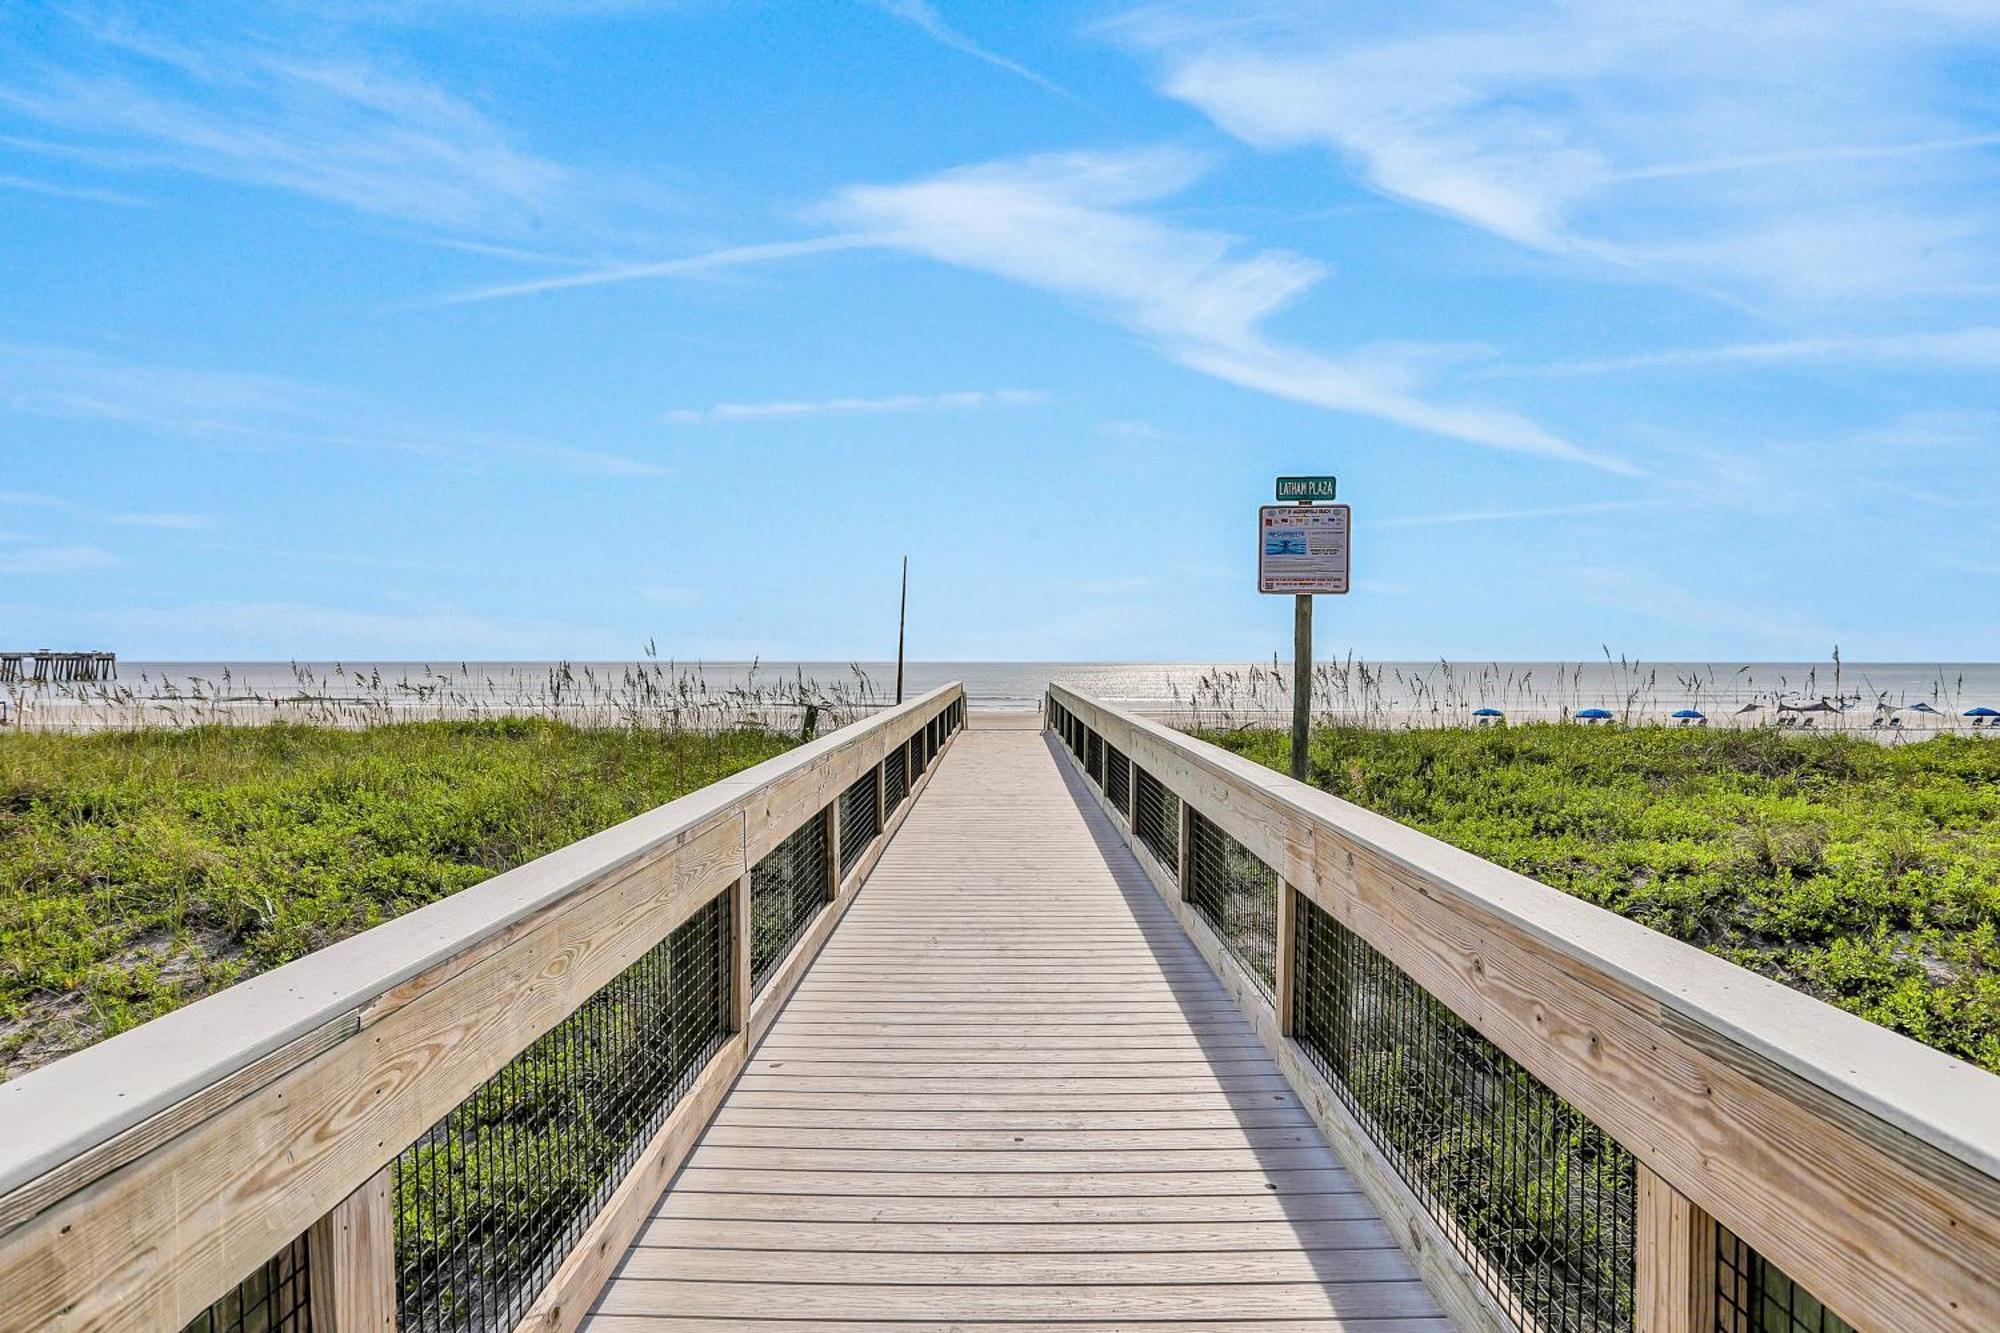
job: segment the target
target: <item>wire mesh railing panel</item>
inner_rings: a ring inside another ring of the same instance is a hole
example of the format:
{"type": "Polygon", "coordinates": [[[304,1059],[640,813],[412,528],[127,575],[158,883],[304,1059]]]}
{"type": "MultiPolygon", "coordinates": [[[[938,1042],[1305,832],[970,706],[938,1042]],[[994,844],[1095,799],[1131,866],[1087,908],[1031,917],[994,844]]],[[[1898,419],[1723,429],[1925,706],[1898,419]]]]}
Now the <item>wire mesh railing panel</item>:
{"type": "Polygon", "coordinates": [[[1196,811],[1189,812],[1190,842],[1186,899],[1205,918],[1225,945],[1269,996],[1275,983],[1278,926],[1279,876],[1237,840],[1196,811]]]}
{"type": "Polygon", "coordinates": [[[822,809],[751,868],[751,956],[753,993],[759,993],[772,973],[828,905],[828,812],[822,809]]]}
{"type": "Polygon", "coordinates": [[[1729,1230],[1716,1225],[1716,1333],[1855,1333],[1852,1327],[1729,1230]]]}
{"type": "Polygon", "coordinates": [[[1178,797],[1144,769],[1134,767],[1135,790],[1133,816],[1135,834],[1169,872],[1178,874],[1180,803],[1178,797]]]}
{"type": "Polygon", "coordinates": [[[843,874],[853,866],[879,831],[879,812],[877,802],[879,769],[871,768],[845,790],[841,797],[839,833],[840,867],[843,874]]]}
{"type": "Polygon", "coordinates": [[[1103,786],[1107,798],[1115,809],[1129,817],[1131,813],[1131,774],[1127,757],[1115,747],[1107,745],[1105,749],[1105,774],[1103,786]]]}
{"type": "Polygon", "coordinates": [[[471,1094],[393,1162],[399,1326],[403,1333],[507,1333],[543,1287],[728,1035],[730,1007],[731,895],[713,899],[471,1094]]]}
{"type": "Polygon", "coordinates": [[[1633,1327],[1635,1162],[1623,1148],[1374,949],[1303,895],[1297,895],[1293,1011],[1295,1036],[1306,1055],[1467,1259],[1485,1286],[1519,1324],[1553,1333],[1623,1332],[1633,1327]]]}
{"type": "Polygon", "coordinates": [[[266,1262],[229,1293],[185,1326],[183,1333],[312,1333],[308,1244],[302,1235],[266,1262]]]}
{"type": "Polygon", "coordinates": [[[907,796],[909,786],[906,751],[900,747],[886,756],[883,763],[884,801],[884,811],[893,811],[907,796]]]}
{"type": "Polygon", "coordinates": [[[1102,788],[1104,773],[1104,756],[1101,736],[1093,730],[1086,730],[1085,770],[1088,777],[1102,788]]]}

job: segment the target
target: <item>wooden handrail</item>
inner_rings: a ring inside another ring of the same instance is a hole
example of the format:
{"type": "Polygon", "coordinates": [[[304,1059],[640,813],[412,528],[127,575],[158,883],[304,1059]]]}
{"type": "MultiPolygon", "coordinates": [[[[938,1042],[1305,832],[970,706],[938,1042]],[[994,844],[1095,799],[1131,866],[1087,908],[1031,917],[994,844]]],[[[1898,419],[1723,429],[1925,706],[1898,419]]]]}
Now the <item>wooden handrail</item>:
{"type": "MultiPolygon", "coordinates": [[[[708,902],[742,884],[749,867],[945,710],[964,705],[956,683],[872,716],[422,909],[218,993],[0,1087],[0,1330],[59,1328],[176,1330],[267,1258],[341,1209],[354,1210],[384,1166],[463,1098],[708,902]]],[[[687,1099],[690,1114],[720,1096],[838,913],[829,911],[755,1001],[735,1012],[737,1030],[687,1099]]],[[[568,1298],[554,1312],[543,1301],[541,1328],[572,1327],[583,1306],[568,1298]]],[[[839,908],[881,851],[877,844],[832,892],[839,908]]],[[[654,1145],[691,1136],[679,1108],[654,1145]]],[[[738,929],[733,946],[747,958],[748,932],[738,929]]]]}
{"type": "MultiPolygon", "coordinates": [[[[1686,1235],[1708,1234],[1685,1220],[1719,1221],[1859,1328],[1887,1333],[1972,1333],[2000,1326],[2000,1077],[1175,730],[1052,685],[1049,696],[1282,875],[1283,891],[1307,896],[1622,1144],[1639,1162],[1644,1200],[1640,1228],[1657,1239],[1664,1217],[1686,1235]]],[[[1640,1293],[1688,1290],[1684,1273],[1640,1273],[1640,1293]]],[[[1672,1326],[1649,1315],[1642,1306],[1641,1333],[1672,1326]]],[[[1641,1253],[1641,1265],[1689,1256],[1641,1253]]],[[[1271,1006],[1245,988],[1243,1002],[1271,1006]]],[[[1275,1012],[1268,1030],[1285,1041],[1275,1012]]]]}

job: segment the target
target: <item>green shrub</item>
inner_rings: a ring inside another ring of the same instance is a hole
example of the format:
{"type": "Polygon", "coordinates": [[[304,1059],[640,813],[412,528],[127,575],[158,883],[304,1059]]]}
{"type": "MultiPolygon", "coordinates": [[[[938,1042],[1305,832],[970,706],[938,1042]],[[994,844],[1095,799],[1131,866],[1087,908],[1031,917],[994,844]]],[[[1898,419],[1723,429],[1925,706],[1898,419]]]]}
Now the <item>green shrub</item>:
{"type": "MultiPolygon", "coordinates": [[[[1535,724],[1481,730],[1322,728],[1312,736],[1310,780],[1326,790],[1998,1073],[2000,1066],[2000,743],[1949,735],[1895,747],[1845,736],[1650,727],[1624,729],[1535,724]]],[[[1286,768],[1288,740],[1282,733],[1241,729],[1206,738],[1277,769],[1286,768]]]]}
{"type": "Polygon", "coordinates": [[[579,728],[542,719],[411,723],[350,730],[283,725],[67,735],[0,735],[0,1066],[11,1076],[236,981],[443,897],[777,753],[792,742],[754,729],[717,732],[579,728]]]}

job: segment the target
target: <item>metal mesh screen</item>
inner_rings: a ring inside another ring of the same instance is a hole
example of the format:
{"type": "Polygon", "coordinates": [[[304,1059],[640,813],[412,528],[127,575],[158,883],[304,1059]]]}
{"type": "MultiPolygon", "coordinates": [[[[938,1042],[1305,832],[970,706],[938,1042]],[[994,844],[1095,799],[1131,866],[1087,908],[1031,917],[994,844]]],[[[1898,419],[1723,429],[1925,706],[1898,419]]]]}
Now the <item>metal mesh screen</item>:
{"type": "Polygon", "coordinates": [[[1105,774],[1103,786],[1107,798],[1114,808],[1129,817],[1131,810],[1131,775],[1127,757],[1115,747],[1107,745],[1105,749],[1105,774]]]}
{"type": "Polygon", "coordinates": [[[1086,730],[1085,761],[1085,773],[1102,788],[1104,769],[1103,743],[1100,735],[1093,730],[1086,730]]]}
{"type": "Polygon", "coordinates": [[[1716,1333],[1854,1333],[1853,1328],[1730,1231],[1719,1225],[1715,1227],[1717,1251],[1716,1333]]]}
{"type": "Polygon", "coordinates": [[[1190,849],[1186,898],[1215,930],[1221,941],[1269,995],[1274,987],[1278,928],[1279,876],[1238,841],[1196,811],[1190,811],[1190,849]]]}
{"type": "Polygon", "coordinates": [[[884,785],[884,811],[893,811],[906,797],[909,785],[907,769],[907,756],[905,750],[900,747],[885,757],[882,768],[884,785]]]}
{"type": "Polygon", "coordinates": [[[1303,895],[1297,895],[1294,1030],[1303,1052],[1454,1241],[1494,1297],[1524,1326],[1562,1333],[1632,1328],[1636,1181],[1634,1160],[1619,1145],[1380,954],[1303,895]]]}
{"type": "Polygon", "coordinates": [[[841,799],[839,834],[840,854],[840,867],[843,874],[853,866],[879,830],[879,814],[877,804],[879,770],[871,768],[843,792],[841,799]]]}
{"type": "Polygon", "coordinates": [[[1135,835],[1171,873],[1178,874],[1180,807],[1179,798],[1145,770],[1134,766],[1135,795],[1133,815],[1135,835]]]}
{"type": "Polygon", "coordinates": [[[313,1333],[310,1312],[310,1278],[307,1242],[302,1235],[274,1256],[219,1301],[184,1327],[183,1333],[313,1333]]]}
{"type": "Polygon", "coordinates": [[[720,894],[508,1064],[394,1160],[399,1327],[406,1333],[506,1333],[541,1289],[728,1034],[731,972],[729,894],[720,894]]]}
{"type": "Polygon", "coordinates": [[[822,809],[751,868],[751,955],[753,992],[760,992],[768,978],[828,903],[828,812],[822,809]]]}

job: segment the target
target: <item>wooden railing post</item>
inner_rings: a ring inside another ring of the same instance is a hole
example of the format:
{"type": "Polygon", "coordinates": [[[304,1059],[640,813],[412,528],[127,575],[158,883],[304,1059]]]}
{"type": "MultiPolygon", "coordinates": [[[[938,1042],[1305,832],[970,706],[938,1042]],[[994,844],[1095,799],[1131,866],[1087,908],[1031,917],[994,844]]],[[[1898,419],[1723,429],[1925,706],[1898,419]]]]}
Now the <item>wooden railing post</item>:
{"type": "Polygon", "coordinates": [[[1635,1312],[1635,1333],[1714,1333],[1716,1326],[1716,1237],[1714,1220],[1649,1167],[1637,1166],[1635,1312]]]}
{"type": "Polygon", "coordinates": [[[1294,981],[1296,965],[1296,931],[1297,891],[1290,882],[1281,879],[1279,887],[1277,933],[1275,956],[1274,1000],[1278,1032],[1281,1037],[1291,1037],[1294,1033],[1294,981]]]}
{"type": "Polygon", "coordinates": [[[751,875],[747,869],[728,889],[732,922],[729,1005],[731,1032],[741,1032],[748,1027],[752,994],[752,937],[753,927],[751,875]]]}
{"type": "Polygon", "coordinates": [[[1181,899],[1188,899],[1191,884],[1190,873],[1193,852],[1193,811],[1191,806],[1184,798],[1179,801],[1178,851],[1176,870],[1176,879],[1181,899]]]}
{"type": "Polygon", "coordinates": [[[840,794],[836,794],[826,809],[827,873],[827,899],[832,902],[838,898],[841,879],[840,831],[842,802],[840,794]]]}
{"type": "Polygon", "coordinates": [[[392,1168],[385,1167],[311,1227],[307,1233],[311,1322],[316,1333],[393,1333],[397,1326],[394,1218],[392,1206],[392,1168]]]}

